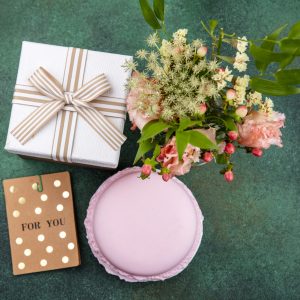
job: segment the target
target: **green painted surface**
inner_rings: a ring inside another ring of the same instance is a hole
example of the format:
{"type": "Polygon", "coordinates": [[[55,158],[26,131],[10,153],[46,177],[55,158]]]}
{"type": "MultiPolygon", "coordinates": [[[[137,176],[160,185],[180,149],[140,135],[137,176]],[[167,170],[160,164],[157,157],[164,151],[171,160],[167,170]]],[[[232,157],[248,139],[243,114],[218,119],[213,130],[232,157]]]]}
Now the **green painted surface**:
{"type": "MultiPolygon", "coordinates": [[[[195,169],[182,179],[194,193],[199,202],[205,217],[203,242],[199,251],[189,267],[181,274],[164,282],[128,284],[106,273],[93,256],[87,243],[83,223],[90,197],[100,184],[115,172],[68,166],[22,159],[3,150],[5,142],[11,107],[11,102],[18,65],[21,43],[25,40],[126,54],[130,55],[143,46],[143,42],[150,31],[143,21],[136,1],[113,0],[109,1],[75,0],[62,1],[41,0],[37,1],[23,0],[12,1],[0,0],[0,179],[68,170],[72,176],[82,261],[82,266],[75,268],[16,277],[12,276],[6,218],[2,189],[0,195],[0,299],[300,299],[300,234],[299,201],[300,187],[299,153],[300,107],[299,96],[275,100],[278,109],[286,114],[287,120],[283,138],[285,146],[282,150],[273,148],[260,159],[237,155],[236,180],[230,185],[225,183],[213,165],[195,169]]],[[[192,1],[167,1],[167,20],[170,32],[180,27],[188,27],[193,38],[204,33],[198,24],[200,19],[218,18],[227,30],[255,38],[261,37],[280,24],[295,22],[300,16],[300,2],[296,0],[283,1],[279,0],[250,1],[242,0],[238,1],[204,0],[192,1]]],[[[130,133],[128,121],[125,129],[128,139],[122,150],[119,170],[130,166],[136,150],[137,133],[130,133]]]]}

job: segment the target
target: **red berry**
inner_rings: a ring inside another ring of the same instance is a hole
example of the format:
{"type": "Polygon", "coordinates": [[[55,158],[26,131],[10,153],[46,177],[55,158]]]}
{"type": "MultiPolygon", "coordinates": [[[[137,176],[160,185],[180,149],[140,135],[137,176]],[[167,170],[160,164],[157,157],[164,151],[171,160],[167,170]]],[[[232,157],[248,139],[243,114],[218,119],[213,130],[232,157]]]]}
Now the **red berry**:
{"type": "Polygon", "coordinates": [[[232,171],[230,169],[228,172],[227,170],[224,174],[224,177],[227,182],[229,182],[233,181],[234,177],[234,175],[232,171]]]}
{"type": "Polygon", "coordinates": [[[203,155],[202,159],[206,162],[210,162],[213,158],[213,156],[211,152],[205,152],[203,155]]]}
{"type": "Polygon", "coordinates": [[[226,96],[228,100],[232,100],[236,98],[236,91],[233,89],[228,89],[226,93],[226,96]]]}
{"type": "Polygon", "coordinates": [[[203,104],[200,104],[199,108],[200,114],[204,114],[207,110],[207,105],[205,103],[201,103],[203,104]]]}
{"type": "Polygon", "coordinates": [[[227,154],[233,154],[235,151],[235,146],[231,143],[227,143],[224,150],[227,154]]]}
{"type": "Polygon", "coordinates": [[[229,131],[228,134],[229,139],[232,140],[236,140],[238,137],[238,133],[235,131],[229,131]]]}
{"type": "Polygon", "coordinates": [[[252,150],[252,154],[257,157],[261,157],[263,155],[263,151],[259,148],[253,148],[252,150]]]}
{"type": "Polygon", "coordinates": [[[148,164],[144,164],[142,167],[142,170],[141,171],[144,176],[148,176],[150,175],[152,170],[152,166],[148,164]]]}
{"type": "Polygon", "coordinates": [[[204,57],[207,53],[208,49],[206,48],[208,47],[202,46],[198,48],[197,53],[199,57],[204,57]]]}
{"type": "Polygon", "coordinates": [[[169,173],[164,173],[162,176],[162,178],[166,183],[171,177],[169,173]]]}
{"type": "Polygon", "coordinates": [[[245,106],[239,106],[236,110],[235,112],[237,116],[241,117],[242,118],[243,118],[247,115],[248,111],[247,107],[245,106]]]}

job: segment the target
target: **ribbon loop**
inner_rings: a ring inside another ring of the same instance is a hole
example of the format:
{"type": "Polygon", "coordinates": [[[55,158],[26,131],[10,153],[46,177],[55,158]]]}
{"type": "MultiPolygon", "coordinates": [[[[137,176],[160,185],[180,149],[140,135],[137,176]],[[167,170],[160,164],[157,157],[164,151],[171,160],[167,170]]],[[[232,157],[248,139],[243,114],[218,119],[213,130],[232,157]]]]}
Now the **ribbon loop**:
{"type": "Polygon", "coordinates": [[[110,85],[105,75],[104,74],[100,74],[91,80],[86,83],[79,89],[74,93],[73,97],[80,100],[85,102],[89,102],[97,98],[98,96],[103,95],[108,91],[110,90],[110,85]]]}
{"type": "Polygon", "coordinates": [[[18,139],[21,144],[25,144],[29,140],[61,110],[63,109],[65,105],[72,105],[79,114],[113,150],[119,149],[126,139],[126,138],[112,123],[90,104],[88,102],[95,100],[99,96],[104,94],[110,89],[110,85],[105,75],[102,73],[83,85],[83,86],[73,93],[67,92],[64,91],[62,86],[56,78],[42,67],[39,67],[33,74],[29,79],[29,80],[36,88],[40,93],[49,97],[53,100],[42,105],[28,116],[18,125],[11,132],[14,137],[18,139]]]}
{"type": "Polygon", "coordinates": [[[28,80],[43,94],[53,99],[54,100],[59,100],[57,99],[63,100],[64,98],[64,93],[62,85],[47,71],[42,67],[39,67],[28,80]]]}

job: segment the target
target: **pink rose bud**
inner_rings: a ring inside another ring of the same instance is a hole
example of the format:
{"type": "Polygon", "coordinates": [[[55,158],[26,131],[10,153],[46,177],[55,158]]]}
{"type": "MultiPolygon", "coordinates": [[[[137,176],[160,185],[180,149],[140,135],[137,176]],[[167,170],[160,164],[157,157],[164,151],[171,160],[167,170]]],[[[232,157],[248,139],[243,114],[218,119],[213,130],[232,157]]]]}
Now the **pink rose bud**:
{"type": "Polygon", "coordinates": [[[227,143],[224,150],[227,154],[233,154],[235,151],[235,146],[231,143],[227,143]]]}
{"type": "Polygon", "coordinates": [[[232,140],[237,140],[238,136],[238,132],[234,131],[229,131],[228,134],[229,139],[232,140]]]}
{"type": "Polygon", "coordinates": [[[206,152],[203,154],[203,158],[202,159],[206,162],[210,162],[213,158],[213,156],[211,152],[206,152]]]}
{"type": "Polygon", "coordinates": [[[144,176],[148,176],[150,175],[152,170],[152,166],[148,164],[144,164],[142,167],[142,170],[141,171],[144,176]]]}
{"type": "Polygon", "coordinates": [[[162,176],[162,179],[166,182],[171,178],[170,174],[166,173],[165,172],[162,176]]]}
{"type": "Polygon", "coordinates": [[[227,182],[229,182],[233,181],[234,177],[234,175],[232,171],[230,169],[228,172],[227,170],[224,174],[224,177],[227,182]]]}
{"type": "Polygon", "coordinates": [[[226,97],[228,100],[232,100],[236,98],[236,91],[233,89],[228,89],[226,93],[226,97]]]}
{"type": "Polygon", "coordinates": [[[205,103],[201,103],[203,104],[200,104],[199,108],[200,114],[204,114],[207,110],[207,105],[205,103]]]}
{"type": "Polygon", "coordinates": [[[197,51],[197,55],[200,57],[204,57],[206,55],[208,50],[207,47],[203,46],[199,47],[197,51]]]}
{"type": "Polygon", "coordinates": [[[225,71],[225,69],[223,68],[219,68],[217,69],[219,73],[221,73],[225,71]]]}
{"type": "Polygon", "coordinates": [[[257,157],[261,157],[263,155],[263,151],[259,148],[253,148],[252,150],[252,154],[257,157]]]}
{"type": "Polygon", "coordinates": [[[242,118],[243,118],[247,115],[248,111],[247,107],[245,106],[239,106],[236,110],[235,112],[236,114],[237,115],[242,118]]]}

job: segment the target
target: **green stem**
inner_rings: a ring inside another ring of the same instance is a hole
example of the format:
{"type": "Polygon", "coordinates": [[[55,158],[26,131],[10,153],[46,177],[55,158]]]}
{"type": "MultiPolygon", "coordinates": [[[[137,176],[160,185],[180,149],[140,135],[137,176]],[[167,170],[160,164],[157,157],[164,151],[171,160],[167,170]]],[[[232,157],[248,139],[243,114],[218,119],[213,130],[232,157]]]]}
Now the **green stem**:
{"type": "Polygon", "coordinates": [[[162,23],[162,31],[165,32],[163,33],[167,35],[166,26],[164,20],[162,23]]]}
{"type": "Polygon", "coordinates": [[[209,35],[211,38],[215,38],[214,37],[206,26],[204,22],[201,20],[201,24],[202,26],[209,35]]]}
{"type": "MultiPolygon", "coordinates": [[[[280,44],[280,41],[278,41],[267,39],[256,39],[254,40],[247,40],[247,42],[254,42],[263,41],[261,42],[266,41],[274,43],[279,44],[280,44]]],[[[236,37],[232,37],[231,40],[245,41],[244,39],[236,37]]]]}
{"type": "Polygon", "coordinates": [[[231,34],[224,33],[224,36],[233,37],[236,35],[235,33],[231,34]]]}
{"type": "Polygon", "coordinates": [[[221,28],[220,31],[218,42],[217,51],[217,55],[220,55],[221,50],[222,42],[224,35],[223,28],[221,28]]]}

